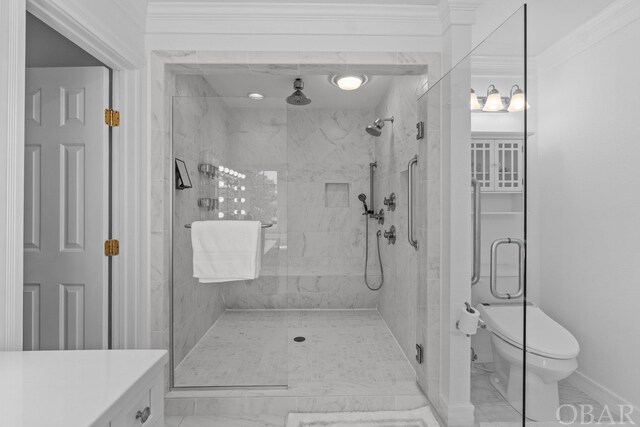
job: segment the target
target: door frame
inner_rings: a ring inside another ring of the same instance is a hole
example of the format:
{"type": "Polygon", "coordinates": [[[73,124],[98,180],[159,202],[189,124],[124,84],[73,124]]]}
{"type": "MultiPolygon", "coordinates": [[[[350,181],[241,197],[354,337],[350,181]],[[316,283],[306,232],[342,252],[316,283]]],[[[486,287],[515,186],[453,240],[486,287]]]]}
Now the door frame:
{"type": "Polygon", "coordinates": [[[0,67],[0,170],[5,170],[5,177],[0,184],[0,236],[0,258],[4,264],[0,271],[0,350],[22,350],[23,328],[23,209],[24,187],[24,117],[26,12],[28,11],[108,66],[113,70],[113,105],[121,114],[120,126],[112,130],[112,236],[121,241],[121,254],[112,260],[112,336],[113,348],[149,348],[149,277],[148,258],[149,238],[148,227],[149,161],[144,112],[144,80],[146,65],[129,60],[129,52],[120,51],[100,37],[97,29],[89,27],[75,16],[51,2],[40,0],[1,0],[0,5],[0,55],[7,60],[0,67]]]}

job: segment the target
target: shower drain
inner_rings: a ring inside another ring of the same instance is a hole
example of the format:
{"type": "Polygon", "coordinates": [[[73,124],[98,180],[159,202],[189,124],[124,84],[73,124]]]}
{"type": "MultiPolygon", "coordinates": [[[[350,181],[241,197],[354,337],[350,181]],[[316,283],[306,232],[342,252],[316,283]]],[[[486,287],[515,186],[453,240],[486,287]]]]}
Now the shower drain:
{"type": "Polygon", "coordinates": [[[296,342],[301,342],[305,341],[305,337],[299,336],[297,337],[295,337],[294,340],[296,342]]]}

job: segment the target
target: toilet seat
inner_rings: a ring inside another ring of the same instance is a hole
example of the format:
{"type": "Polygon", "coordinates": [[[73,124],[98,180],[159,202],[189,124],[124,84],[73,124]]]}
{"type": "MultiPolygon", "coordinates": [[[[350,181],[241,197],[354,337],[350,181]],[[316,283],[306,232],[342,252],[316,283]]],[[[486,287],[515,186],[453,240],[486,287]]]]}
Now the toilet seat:
{"type": "MultiPolygon", "coordinates": [[[[527,352],[552,359],[572,359],[578,355],[580,348],[576,338],[567,330],[544,313],[540,308],[533,304],[526,306],[527,322],[527,352]]],[[[477,308],[480,313],[480,318],[486,323],[489,330],[500,338],[519,349],[523,349],[523,304],[480,304],[477,308]]]]}

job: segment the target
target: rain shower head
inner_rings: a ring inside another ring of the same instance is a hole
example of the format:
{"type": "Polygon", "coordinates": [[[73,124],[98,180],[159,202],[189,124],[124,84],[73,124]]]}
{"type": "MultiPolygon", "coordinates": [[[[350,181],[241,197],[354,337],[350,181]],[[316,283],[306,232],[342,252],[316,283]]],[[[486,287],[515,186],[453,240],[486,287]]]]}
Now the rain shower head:
{"type": "Polygon", "coordinates": [[[306,96],[302,91],[304,84],[302,79],[296,78],[294,81],[293,86],[295,90],[293,94],[286,98],[286,103],[293,105],[307,105],[311,103],[311,99],[306,96]]]}
{"type": "Polygon", "coordinates": [[[393,123],[394,122],[394,118],[393,116],[389,118],[378,118],[374,121],[373,125],[368,125],[366,128],[367,133],[371,135],[376,137],[380,136],[382,132],[381,131],[384,126],[384,122],[389,121],[393,123]]]}

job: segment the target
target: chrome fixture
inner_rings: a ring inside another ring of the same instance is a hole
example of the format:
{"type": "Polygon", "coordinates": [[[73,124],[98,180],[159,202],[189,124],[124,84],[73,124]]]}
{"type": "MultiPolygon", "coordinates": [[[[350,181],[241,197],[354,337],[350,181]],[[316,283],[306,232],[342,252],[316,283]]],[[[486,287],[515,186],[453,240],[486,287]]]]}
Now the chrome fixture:
{"type": "Polygon", "coordinates": [[[198,170],[205,175],[212,178],[216,177],[217,170],[218,170],[214,165],[205,163],[202,163],[198,165],[198,170]]]}
{"type": "Polygon", "coordinates": [[[373,287],[369,282],[368,273],[368,256],[369,248],[368,250],[369,242],[368,235],[369,227],[369,223],[368,218],[365,218],[365,258],[364,279],[366,287],[372,291],[376,291],[380,290],[384,282],[384,272],[382,263],[381,259],[380,244],[380,240],[381,232],[379,229],[376,234],[376,241],[381,280],[379,285],[377,287],[373,287]]]}
{"type": "Polygon", "coordinates": [[[247,96],[249,99],[254,100],[263,100],[265,96],[259,93],[248,93],[247,96]]]}
{"type": "Polygon", "coordinates": [[[369,164],[370,171],[370,175],[369,179],[370,183],[370,191],[369,195],[371,199],[371,202],[372,210],[368,213],[373,214],[373,209],[375,208],[374,199],[374,186],[375,170],[377,167],[377,162],[374,161],[369,164]]]}
{"type": "Polygon", "coordinates": [[[304,84],[302,78],[296,78],[293,84],[294,92],[290,96],[285,99],[288,104],[300,106],[303,105],[307,105],[311,103],[311,99],[306,96],[302,91],[304,88],[304,84]]]}
{"type": "Polygon", "coordinates": [[[388,242],[387,242],[389,246],[389,244],[393,244],[394,245],[396,241],[396,229],[394,225],[392,225],[389,230],[384,232],[384,238],[386,238],[388,242]]]}
{"type": "Polygon", "coordinates": [[[350,75],[334,75],[329,79],[332,84],[343,90],[348,91],[354,90],[358,89],[363,86],[368,82],[369,78],[365,75],[352,74],[350,75]]]}
{"type": "Polygon", "coordinates": [[[394,116],[393,116],[389,118],[378,118],[374,121],[373,125],[369,125],[366,127],[366,131],[371,135],[377,137],[381,135],[381,131],[384,126],[384,122],[388,121],[392,123],[394,122],[394,116]]]}
{"type": "MultiPolygon", "coordinates": [[[[261,224],[261,228],[264,229],[273,227],[274,224],[272,223],[263,223],[265,224],[261,224]]],[[[192,226],[191,224],[185,224],[184,227],[185,228],[189,229],[193,227],[192,226]]]]}
{"type": "Polygon", "coordinates": [[[471,285],[474,285],[478,283],[480,279],[481,269],[481,193],[480,186],[476,178],[472,178],[471,183],[473,190],[473,272],[471,281],[471,285]]]}
{"type": "Polygon", "coordinates": [[[490,267],[490,289],[491,293],[495,298],[502,299],[509,299],[520,298],[524,293],[524,281],[526,253],[525,243],[522,240],[514,238],[502,238],[494,241],[491,246],[490,267]],[[499,246],[505,244],[516,244],[519,249],[519,271],[518,290],[515,294],[501,293],[497,291],[497,266],[498,262],[497,257],[497,251],[499,246]]]}
{"type": "Polygon", "coordinates": [[[479,97],[473,89],[470,89],[470,107],[471,111],[496,112],[521,112],[531,107],[526,100],[525,92],[516,84],[512,86],[508,97],[501,96],[496,86],[492,84],[487,89],[487,93],[485,97],[479,97]]]}
{"type": "Polygon", "coordinates": [[[384,209],[379,209],[381,210],[377,213],[374,213],[370,215],[372,219],[377,220],[378,225],[383,225],[384,223],[385,218],[384,215],[384,209]]]}
{"type": "Polygon", "coordinates": [[[387,207],[387,211],[395,211],[396,203],[396,197],[394,192],[392,192],[388,198],[384,197],[383,204],[387,207]]]}
{"type": "Polygon", "coordinates": [[[408,240],[411,246],[418,250],[418,241],[413,238],[413,209],[414,211],[413,202],[413,166],[417,164],[418,160],[418,155],[416,154],[408,163],[408,172],[407,177],[408,181],[407,188],[408,212],[408,240]]]}
{"type": "Polygon", "coordinates": [[[360,193],[358,197],[359,201],[360,201],[363,203],[364,211],[363,215],[369,215],[373,213],[373,211],[370,211],[368,208],[366,201],[366,196],[364,193],[360,193]]]}

